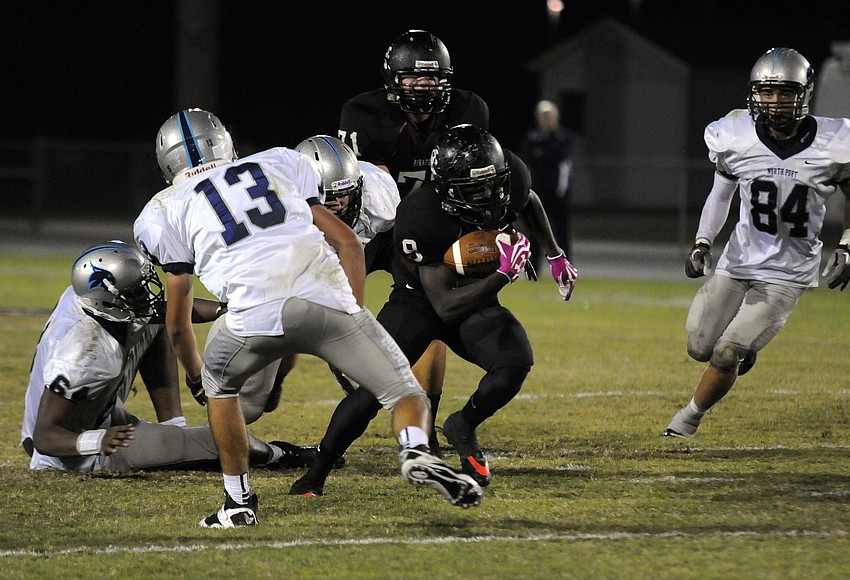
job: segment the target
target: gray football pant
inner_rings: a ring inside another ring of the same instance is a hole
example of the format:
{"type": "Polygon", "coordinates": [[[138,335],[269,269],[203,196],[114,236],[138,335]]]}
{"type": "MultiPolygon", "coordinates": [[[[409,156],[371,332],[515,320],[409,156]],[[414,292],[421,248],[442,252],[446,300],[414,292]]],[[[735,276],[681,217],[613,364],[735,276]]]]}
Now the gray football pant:
{"type": "MultiPolygon", "coordinates": [[[[264,367],[258,372],[253,374],[247,378],[240,392],[240,401],[246,424],[250,424],[260,418],[264,412],[266,404],[273,387],[278,367],[278,360],[264,367]]],[[[205,358],[208,349],[215,336],[225,327],[225,316],[220,316],[212,325],[208,334],[204,354],[205,358]]]]}
{"type": "Polygon", "coordinates": [[[112,414],[112,425],[132,423],[136,425],[135,437],[126,448],[120,448],[116,453],[106,456],[101,460],[99,469],[106,471],[125,472],[149,468],[161,468],[189,463],[218,460],[218,454],[209,426],[189,428],[147,422],[133,416],[119,400],[112,414]]]}
{"type": "Polygon", "coordinates": [[[225,326],[207,344],[202,380],[208,397],[231,396],[239,392],[248,377],[282,357],[298,353],[314,355],[328,362],[375,396],[387,410],[392,410],[399,400],[407,396],[419,396],[427,402],[427,397],[413,375],[406,358],[390,335],[367,309],[351,314],[329,308],[299,298],[289,298],[284,303],[281,313],[285,335],[276,336],[236,336],[225,326]]]}
{"type": "Polygon", "coordinates": [[[742,354],[748,351],[758,352],[775,337],[783,327],[805,289],[754,280],[742,280],[715,274],[698,291],[691,305],[686,322],[688,337],[688,351],[698,360],[708,360],[716,346],[726,344],[742,354]]]}
{"type": "MultiPolygon", "coordinates": [[[[142,420],[130,413],[119,400],[111,416],[112,425],[127,424],[136,424],[135,437],[126,448],[120,448],[116,453],[102,457],[94,471],[127,472],[144,469],[168,468],[183,469],[212,464],[218,467],[218,454],[209,425],[191,428],[184,428],[172,425],[163,425],[142,420]]],[[[251,464],[261,464],[268,460],[269,449],[267,444],[250,435],[248,435],[251,464]]]]}

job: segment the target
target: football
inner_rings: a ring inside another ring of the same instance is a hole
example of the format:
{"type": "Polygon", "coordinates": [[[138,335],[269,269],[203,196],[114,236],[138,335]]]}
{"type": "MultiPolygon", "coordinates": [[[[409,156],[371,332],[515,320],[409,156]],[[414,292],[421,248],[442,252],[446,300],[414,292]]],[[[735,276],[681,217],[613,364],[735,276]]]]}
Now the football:
{"type": "MultiPolygon", "coordinates": [[[[466,234],[454,242],[444,255],[444,263],[461,276],[477,278],[483,278],[495,272],[500,264],[500,254],[495,241],[498,234],[503,233],[496,230],[478,230],[466,234]]],[[[512,241],[516,241],[517,235],[511,234],[512,241]]]]}

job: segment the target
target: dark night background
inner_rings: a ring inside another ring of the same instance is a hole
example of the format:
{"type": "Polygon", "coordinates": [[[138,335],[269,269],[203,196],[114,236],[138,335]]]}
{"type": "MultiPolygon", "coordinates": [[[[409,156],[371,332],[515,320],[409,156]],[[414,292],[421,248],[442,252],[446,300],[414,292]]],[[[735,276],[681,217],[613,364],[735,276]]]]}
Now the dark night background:
{"type": "MultiPolygon", "coordinates": [[[[556,29],[549,29],[545,0],[499,1],[300,2],[220,1],[219,95],[215,112],[231,127],[237,139],[262,148],[275,145],[293,146],[303,138],[319,132],[335,133],[339,109],[346,98],[381,84],[380,67],[385,48],[394,37],[409,28],[424,28],[438,35],[449,47],[456,73],[456,85],[476,91],[490,104],[493,131],[505,143],[512,146],[531,121],[531,110],[538,97],[534,78],[525,69],[526,62],[605,16],[615,17],[693,66],[734,61],[749,66],[761,52],[773,46],[792,46],[805,54],[816,68],[829,54],[830,41],[849,38],[850,3],[842,1],[643,0],[567,0],[556,29]]],[[[5,100],[1,138],[24,139],[40,136],[113,140],[152,140],[159,125],[177,109],[174,99],[178,2],[159,0],[140,2],[93,0],[52,2],[37,1],[6,5],[1,47],[5,100]]],[[[743,102],[744,88],[730,100],[743,102]]],[[[726,113],[727,105],[718,106],[717,117],[726,113]]]]}
{"type": "MultiPolygon", "coordinates": [[[[23,221],[27,232],[45,232],[44,219],[132,220],[150,196],[163,186],[153,152],[153,140],[161,123],[181,108],[195,106],[212,110],[229,126],[242,156],[273,146],[293,146],[315,133],[335,134],[342,103],[359,92],[382,86],[381,67],[387,45],[410,27],[430,30],[447,44],[455,71],[455,85],[478,93],[491,107],[491,130],[503,145],[513,149],[533,121],[532,109],[539,97],[536,78],[527,70],[527,63],[607,18],[614,18],[710,79],[720,69],[732,90],[714,90],[712,96],[689,94],[688,155],[705,160],[700,127],[743,104],[750,66],[767,48],[786,45],[800,50],[817,70],[831,53],[830,42],[849,39],[850,1],[841,0],[566,0],[559,19],[550,19],[545,0],[490,1],[472,0],[307,2],[242,0],[147,0],[141,3],[113,0],[35,1],[6,3],[0,41],[3,101],[0,137],[0,217],[23,221]],[[177,70],[194,58],[203,79],[213,79],[211,89],[189,99],[178,97],[187,77],[177,70]],[[186,35],[186,11],[194,22],[210,15],[212,34],[205,28],[196,36],[186,35]],[[218,38],[217,49],[199,48],[196,38],[218,38]],[[212,63],[217,75],[207,75],[203,65],[212,63]]],[[[701,180],[686,202],[695,216],[705,191],[701,180]]],[[[583,219],[586,232],[612,232],[605,213],[602,227],[583,219]]],[[[563,124],[581,129],[578,116],[562,110],[563,124]]],[[[672,226],[661,235],[682,237],[685,226],[672,226]]],[[[654,105],[663,112],[669,104],[661,100],[654,105]]]]}

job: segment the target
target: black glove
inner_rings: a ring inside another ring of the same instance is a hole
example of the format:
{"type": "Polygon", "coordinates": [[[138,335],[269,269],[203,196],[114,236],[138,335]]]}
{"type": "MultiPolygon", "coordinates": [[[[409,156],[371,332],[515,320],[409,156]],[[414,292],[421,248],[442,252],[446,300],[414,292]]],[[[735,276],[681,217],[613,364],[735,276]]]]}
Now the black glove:
{"type": "Polygon", "coordinates": [[[822,274],[830,289],[833,289],[840,286],[840,290],[843,291],[850,281],[850,246],[843,244],[837,247],[822,274]]]}
{"type": "Polygon", "coordinates": [[[193,397],[201,406],[205,406],[207,403],[207,398],[203,388],[202,382],[200,379],[197,381],[192,381],[187,374],[186,379],[186,385],[190,391],[193,397]]]}
{"type": "Polygon", "coordinates": [[[689,253],[685,263],[685,273],[690,278],[697,278],[705,276],[706,270],[711,268],[713,264],[713,259],[710,251],[711,247],[706,240],[700,239],[694,245],[689,253]]]}

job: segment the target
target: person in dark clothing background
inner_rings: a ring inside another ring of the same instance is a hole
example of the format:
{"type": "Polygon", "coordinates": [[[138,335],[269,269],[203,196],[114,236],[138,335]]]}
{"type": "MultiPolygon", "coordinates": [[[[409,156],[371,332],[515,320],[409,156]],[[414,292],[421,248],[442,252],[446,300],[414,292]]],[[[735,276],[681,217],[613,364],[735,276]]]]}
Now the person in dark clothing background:
{"type": "MultiPolygon", "coordinates": [[[[535,106],[535,128],[530,129],[522,140],[517,153],[526,164],[531,174],[532,188],[539,196],[550,220],[555,239],[564,252],[568,259],[572,259],[570,216],[570,175],[572,167],[571,158],[575,136],[573,132],[561,126],[558,107],[552,101],[542,100],[535,106]]],[[[539,241],[529,237],[532,243],[532,259],[535,264],[545,264],[541,255],[539,241]]]]}

